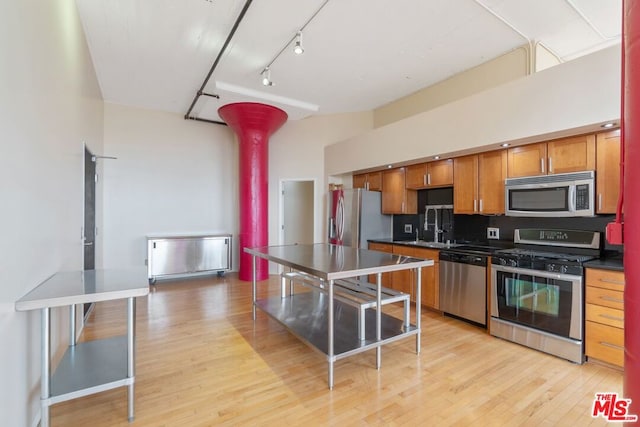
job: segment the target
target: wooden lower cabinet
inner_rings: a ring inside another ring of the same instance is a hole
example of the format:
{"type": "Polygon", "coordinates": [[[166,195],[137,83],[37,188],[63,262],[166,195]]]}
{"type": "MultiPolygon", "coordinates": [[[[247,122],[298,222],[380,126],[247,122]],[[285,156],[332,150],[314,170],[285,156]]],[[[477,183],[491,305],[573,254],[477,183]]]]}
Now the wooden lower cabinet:
{"type": "MultiPolygon", "coordinates": [[[[439,285],[438,262],[439,252],[436,250],[414,247],[398,245],[394,245],[394,254],[409,256],[417,258],[434,260],[434,267],[424,267],[421,272],[421,305],[435,309],[439,309],[439,285]]],[[[417,294],[416,283],[416,276],[414,270],[404,270],[392,273],[392,288],[411,294],[411,301],[415,302],[417,294]]]]}
{"type": "Polygon", "coordinates": [[[435,309],[439,309],[439,251],[431,249],[415,248],[413,256],[417,258],[430,259],[434,261],[434,267],[426,267],[422,269],[421,278],[421,305],[435,309]]]}
{"type": "MultiPolygon", "coordinates": [[[[368,249],[391,253],[398,255],[409,256],[424,259],[431,259],[435,262],[433,267],[426,267],[422,269],[421,276],[422,287],[421,288],[421,305],[435,309],[439,309],[439,250],[421,248],[417,247],[370,242],[368,249]]],[[[396,290],[411,294],[411,301],[415,302],[416,296],[416,283],[415,272],[412,270],[403,270],[395,272],[382,274],[382,282],[383,286],[396,290]]],[[[376,275],[369,275],[368,281],[375,284],[377,280],[376,275]]]]}
{"type": "MultiPolygon", "coordinates": [[[[393,253],[393,245],[389,244],[373,242],[369,242],[368,247],[369,250],[372,250],[389,253],[393,253]]],[[[392,288],[391,281],[391,273],[382,273],[382,285],[388,288],[392,288]]],[[[371,283],[377,283],[377,275],[373,274],[368,276],[368,281],[371,283]]]]}
{"type": "MultiPolygon", "coordinates": [[[[411,295],[411,301],[415,301],[414,282],[415,282],[413,270],[402,270],[393,272],[391,276],[391,286],[392,288],[411,295]]],[[[413,248],[401,245],[393,245],[393,254],[396,255],[413,256],[413,248]]]]}
{"type": "Polygon", "coordinates": [[[624,367],[624,272],[587,268],[586,273],[585,337],[585,354],[590,359],[597,359],[620,367],[624,367]]]}

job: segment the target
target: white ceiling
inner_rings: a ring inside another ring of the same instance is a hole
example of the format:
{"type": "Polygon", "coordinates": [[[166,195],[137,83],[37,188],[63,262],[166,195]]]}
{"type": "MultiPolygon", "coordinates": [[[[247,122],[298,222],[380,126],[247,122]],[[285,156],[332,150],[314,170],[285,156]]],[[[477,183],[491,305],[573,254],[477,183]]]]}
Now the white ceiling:
{"type": "MultiPolygon", "coordinates": [[[[220,120],[216,110],[227,103],[244,101],[268,103],[284,109],[292,120],[312,115],[371,110],[489,60],[531,41],[541,43],[564,61],[572,59],[619,42],[621,30],[621,0],[257,0],[252,2],[203,92],[220,95],[220,99],[201,96],[190,115],[211,120],[220,120]],[[296,32],[324,5],[303,31],[304,55],[294,55],[291,41],[296,32]],[[262,86],[260,73],[271,61],[271,76],[274,86],[262,86]]],[[[240,0],[76,0],[105,101],[127,105],[186,114],[195,96],[221,49],[245,3],[240,0]]]]}

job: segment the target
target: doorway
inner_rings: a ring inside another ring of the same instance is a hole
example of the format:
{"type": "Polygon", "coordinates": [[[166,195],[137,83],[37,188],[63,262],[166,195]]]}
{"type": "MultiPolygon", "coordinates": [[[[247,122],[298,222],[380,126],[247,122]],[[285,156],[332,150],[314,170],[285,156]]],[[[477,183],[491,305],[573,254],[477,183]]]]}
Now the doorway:
{"type": "Polygon", "coordinates": [[[314,244],[315,213],[314,204],[314,190],[315,182],[312,180],[287,180],[281,182],[281,224],[280,229],[281,233],[280,240],[282,245],[299,244],[314,244]]]}
{"type": "MultiPolygon", "coordinates": [[[[95,270],[95,265],[96,216],[96,182],[97,178],[95,157],[85,145],[84,150],[84,214],[83,237],[83,270],[95,270]]],[[[83,311],[83,315],[85,319],[94,304],[84,304],[83,311]]]]}

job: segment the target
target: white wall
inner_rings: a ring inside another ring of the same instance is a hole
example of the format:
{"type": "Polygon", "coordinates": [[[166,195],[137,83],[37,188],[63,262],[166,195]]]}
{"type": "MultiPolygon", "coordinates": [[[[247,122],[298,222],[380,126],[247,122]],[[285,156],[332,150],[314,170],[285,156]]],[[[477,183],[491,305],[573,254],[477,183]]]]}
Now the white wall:
{"type": "Polygon", "coordinates": [[[355,136],[372,129],[373,125],[373,117],[372,112],[317,116],[301,120],[288,122],[270,138],[269,157],[269,245],[280,245],[278,224],[280,200],[279,187],[281,181],[298,179],[315,180],[315,201],[314,242],[325,242],[326,202],[326,196],[328,189],[328,177],[324,172],[324,148],[329,145],[341,140],[355,136]]]}
{"type": "Polygon", "coordinates": [[[148,110],[105,103],[105,125],[104,150],[108,155],[117,157],[117,160],[105,161],[103,178],[104,192],[104,265],[108,268],[143,265],[146,258],[146,235],[161,233],[232,233],[234,237],[234,269],[237,269],[238,201],[238,157],[237,146],[232,131],[228,127],[200,122],[184,120],[182,115],[148,110]]]}
{"type": "MultiPolygon", "coordinates": [[[[105,161],[102,181],[104,188],[104,267],[118,267],[143,265],[146,257],[146,235],[161,233],[229,232],[234,234],[234,269],[238,269],[238,145],[231,128],[201,122],[187,121],[180,115],[105,103],[104,138],[104,152],[119,159],[105,161]]],[[[271,137],[269,144],[269,244],[280,244],[278,225],[280,198],[278,190],[282,179],[315,179],[315,211],[314,241],[324,241],[325,196],[327,183],[323,165],[324,146],[361,133],[372,128],[372,112],[318,117],[288,122],[271,137]]]]}
{"type": "MultiPolygon", "coordinates": [[[[0,204],[0,341],[0,423],[4,426],[32,426],[39,418],[40,342],[40,312],[14,312],[14,302],[56,271],[82,268],[82,249],[80,234],[83,223],[83,140],[96,153],[102,153],[103,117],[103,104],[74,0],[58,0],[41,2],[7,1],[0,2],[0,204]]],[[[53,310],[53,352],[60,354],[67,341],[67,310],[53,310]]],[[[97,241],[98,265],[101,261],[100,240],[97,241]]],[[[99,211],[101,189],[98,185],[97,191],[99,211]]]]}
{"type": "Polygon", "coordinates": [[[502,84],[529,74],[530,50],[528,44],[507,53],[468,70],[463,71],[449,78],[382,106],[374,110],[374,126],[378,128],[451,102],[502,84]]]}
{"type": "Polygon", "coordinates": [[[596,124],[620,118],[620,46],[617,45],[479,93],[416,115],[327,147],[325,151],[326,173],[334,175],[437,155],[469,152],[480,147],[499,148],[499,143],[532,141],[589,131],[596,124]]]}

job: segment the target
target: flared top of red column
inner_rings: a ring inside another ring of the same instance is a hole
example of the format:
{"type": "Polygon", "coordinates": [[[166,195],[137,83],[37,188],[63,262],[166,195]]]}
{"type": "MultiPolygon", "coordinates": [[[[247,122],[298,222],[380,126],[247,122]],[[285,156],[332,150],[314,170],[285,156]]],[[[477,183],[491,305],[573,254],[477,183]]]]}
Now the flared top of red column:
{"type": "Polygon", "coordinates": [[[286,121],[288,117],[286,112],[276,107],[260,103],[244,102],[228,104],[218,109],[219,116],[237,133],[241,131],[250,129],[263,131],[268,137],[282,126],[286,121]]]}

